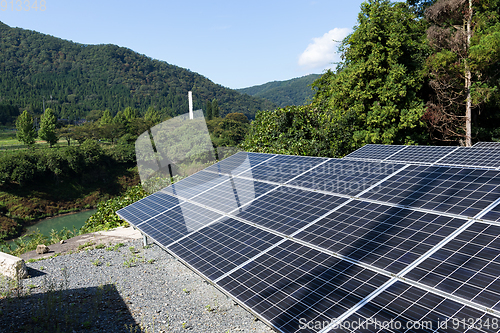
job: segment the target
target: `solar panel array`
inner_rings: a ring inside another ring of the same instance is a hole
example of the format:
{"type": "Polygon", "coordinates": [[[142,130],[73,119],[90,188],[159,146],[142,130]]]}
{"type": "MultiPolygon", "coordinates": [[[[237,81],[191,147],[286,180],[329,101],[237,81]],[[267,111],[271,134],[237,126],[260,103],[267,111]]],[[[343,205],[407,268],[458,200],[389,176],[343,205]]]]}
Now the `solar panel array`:
{"type": "Polygon", "coordinates": [[[418,164],[437,165],[445,165],[466,167],[500,169],[500,155],[497,150],[500,146],[493,143],[484,144],[471,147],[432,146],[398,146],[374,144],[370,144],[363,147],[346,156],[345,158],[351,160],[379,161],[390,162],[418,164]]]}
{"type": "Polygon", "coordinates": [[[498,332],[500,327],[500,170],[494,169],[500,154],[484,148],[465,148],[480,151],[478,161],[471,160],[456,147],[418,147],[367,145],[343,159],[333,159],[240,152],[119,211],[118,215],[136,227],[192,269],[235,300],[278,332],[389,332],[416,331],[431,332],[498,332]],[[490,162],[480,158],[492,155],[490,162]],[[443,159],[448,165],[436,164],[443,159]]]}

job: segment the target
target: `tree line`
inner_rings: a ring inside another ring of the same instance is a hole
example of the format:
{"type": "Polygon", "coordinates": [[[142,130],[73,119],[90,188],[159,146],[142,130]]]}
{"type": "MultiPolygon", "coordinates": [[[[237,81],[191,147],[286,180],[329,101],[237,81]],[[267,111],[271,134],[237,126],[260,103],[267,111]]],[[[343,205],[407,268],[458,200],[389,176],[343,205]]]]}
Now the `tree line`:
{"type": "MultiPolygon", "coordinates": [[[[113,116],[120,110],[129,107],[136,109],[142,114],[152,107],[171,117],[185,113],[188,108],[187,91],[193,91],[195,109],[202,109],[206,100],[218,99],[221,116],[235,111],[242,113],[253,119],[258,110],[273,109],[276,105],[266,100],[242,94],[214,83],[201,75],[165,62],[152,59],[126,48],[113,45],[84,45],[64,40],[32,31],[10,27],[0,22],[0,35],[2,39],[0,46],[0,104],[11,105],[38,115],[42,114],[46,107],[50,107],[58,118],[63,118],[71,121],[86,118],[88,114],[94,110],[109,110],[113,116]]],[[[0,124],[4,124],[2,114],[0,107],[0,124]]]]}
{"type": "Polygon", "coordinates": [[[393,3],[387,0],[370,0],[363,3],[353,32],[342,41],[339,48],[342,60],[335,70],[329,70],[313,83],[315,94],[311,103],[302,107],[289,107],[258,113],[247,138],[242,146],[245,150],[292,154],[341,157],[368,143],[393,144],[426,144],[470,146],[475,141],[500,140],[499,83],[500,75],[500,0],[411,0],[393,3]]]}

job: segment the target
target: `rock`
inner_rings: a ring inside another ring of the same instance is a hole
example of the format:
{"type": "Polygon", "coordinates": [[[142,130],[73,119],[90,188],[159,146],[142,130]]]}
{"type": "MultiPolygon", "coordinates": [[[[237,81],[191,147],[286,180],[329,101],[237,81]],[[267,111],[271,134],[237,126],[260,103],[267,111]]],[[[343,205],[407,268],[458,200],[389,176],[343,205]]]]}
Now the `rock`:
{"type": "Polygon", "coordinates": [[[38,254],[43,254],[49,252],[49,248],[46,246],[42,244],[41,245],[37,245],[36,252],[38,254]]]}
{"type": "Polygon", "coordinates": [[[26,278],[27,274],[27,269],[24,260],[6,253],[0,252],[0,273],[14,280],[26,278]]]}
{"type": "Polygon", "coordinates": [[[64,240],[60,240],[60,244],[64,244],[66,242],[64,240]]]}

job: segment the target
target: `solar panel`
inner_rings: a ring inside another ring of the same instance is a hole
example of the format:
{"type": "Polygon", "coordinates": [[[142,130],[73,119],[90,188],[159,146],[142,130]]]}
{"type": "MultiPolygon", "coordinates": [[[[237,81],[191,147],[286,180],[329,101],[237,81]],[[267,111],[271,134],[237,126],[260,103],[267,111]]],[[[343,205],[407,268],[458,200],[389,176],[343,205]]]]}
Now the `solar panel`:
{"type": "Polygon", "coordinates": [[[498,205],[492,209],[486,214],[481,219],[493,221],[497,222],[500,221],[500,206],[498,205]]]}
{"type": "Polygon", "coordinates": [[[255,153],[239,152],[203,170],[229,175],[236,175],[257,165],[276,156],[271,154],[255,153]]]}
{"type": "Polygon", "coordinates": [[[500,322],[498,318],[482,311],[400,281],[397,281],[365,305],[358,311],[328,332],[455,332],[498,332],[500,322]]]}
{"type": "Polygon", "coordinates": [[[163,246],[167,246],[171,243],[221,218],[222,215],[194,204],[188,202],[184,202],[179,205],[156,216],[135,225],[140,231],[149,236],[159,244],[163,246]]]}
{"type": "Polygon", "coordinates": [[[399,164],[354,160],[334,159],[328,161],[318,166],[304,174],[286,183],[290,185],[328,192],[342,194],[352,196],[368,189],[379,181],[401,169],[405,165],[399,164]]]}
{"type": "Polygon", "coordinates": [[[391,273],[398,273],[427,252],[458,228],[465,223],[465,220],[416,211],[385,205],[355,200],[341,207],[329,215],[323,218],[295,236],[297,238],[348,258],[383,269],[391,273]]]}
{"type": "Polygon", "coordinates": [[[492,309],[500,310],[500,226],[476,222],[408,273],[405,277],[467,300],[492,309]]]}
{"type": "Polygon", "coordinates": [[[434,163],[453,151],[457,149],[457,147],[445,146],[407,146],[406,148],[395,154],[386,159],[391,161],[398,162],[425,163],[434,163]]]}
{"type": "Polygon", "coordinates": [[[407,206],[420,208],[469,217],[473,217],[493,202],[500,197],[500,172],[492,170],[469,169],[439,166],[423,166],[411,165],[405,169],[361,196],[363,198],[407,206]]]}
{"type": "Polygon", "coordinates": [[[229,213],[248,204],[258,197],[276,188],[277,185],[239,178],[230,178],[229,180],[205,191],[202,195],[194,196],[191,201],[208,208],[211,208],[223,213],[229,213]]]}
{"type": "Polygon", "coordinates": [[[384,145],[378,144],[368,144],[364,146],[346,156],[345,158],[355,158],[373,160],[384,160],[398,152],[406,148],[407,146],[384,145]]]}
{"type": "Polygon", "coordinates": [[[283,238],[275,235],[263,230],[231,218],[226,218],[208,226],[203,233],[194,233],[169,246],[168,249],[177,255],[206,277],[212,280],[216,279],[232,270],[256,255],[282,240],[283,238]]]}
{"type": "Polygon", "coordinates": [[[472,146],[475,148],[500,148],[500,142],[478,142],[472,146]]]}
{"type": "MultiPolygon", "coordinates": [[[[120,216],[135,226],[183,262],[275,329],[283,333],[310,332],[446,331],[440,327],[404,329],[387,328],[333,327],[356,320],[366,323],[376,320],[400,321],[404,325],[420,320],[450,323],[456,318],[478,318],[491,321],[500,319],[500,239],[500,227],[493,222],[499,220],[500,170],[420,164],[451,157],[450,148],[409,148],[405,146],[368,145],[359,150],[357,156],[366,155],[375,161],[355,160],[359,158],[334,159],[249,153],[238,153],[118,212],[120,216]],[[414,159],[413,163],[394,163],[378,161],[373,157],[414,159]],[[426,152],[419,161],[417,151],[426,152]]],[[[489,327],[467,332],[497,332],[489,327]]],[[[449,325],[447,331],[463,332],[468,329],[454,329],[449,325]]]]}
{"type": "Polygon", "coordinates": [[[162,192],[172,195],[178,196],[187,199],[189,199],[217,185],[229,180],[229,176],[225,175],[222,175],[202,170],[169,186],[162,190],[162,192]]]}
{"type": "Polygon", "coordinates": [[[126,207],[117,211],[117,214],[123,219],[134,225],[136,225],[150,218],[166,211],[178,205],[183,201],[177,198],[162,192],[157,192],[126,207]]]}
{"type": "Polygon", "coordinates": [[[441,164],[464,166],[485,167],[496,168],[500,166],[500,155],[497,148],[486,148],[458,147],[457,149],[447,156],[437,162],[441,164]]]}
{"type": "Polygon", "coordinates": [[[317,219],[348,199],[321,193],[291,188],[281,187],[276,190],[268,193],[252,202],[240,211],[232,215],[258,225],[281,233],[285,235],[289,235],[317,219]]]}
{"type": "Polygon", "coordinates": [[[282,332],[317,332],[317,330],[300,328],[300,322],[327,321],[340,315],[385,283],[390,278],[352,264],[291,241],[285,241],[284,243],[263,254],[240,269],[219,280],[217,284],[229,292],[233,296],[274,326],[278,330],[282,332]]]}
{"type": "Polygon", "coordinates": [[[285,183],[310,169],[328,160],[325,158],[298,156],[278,155],[277,157],[267,160],[251,169],[244,172],[238,176],[258,180],[272,182],[280,184],[285,183]]]}

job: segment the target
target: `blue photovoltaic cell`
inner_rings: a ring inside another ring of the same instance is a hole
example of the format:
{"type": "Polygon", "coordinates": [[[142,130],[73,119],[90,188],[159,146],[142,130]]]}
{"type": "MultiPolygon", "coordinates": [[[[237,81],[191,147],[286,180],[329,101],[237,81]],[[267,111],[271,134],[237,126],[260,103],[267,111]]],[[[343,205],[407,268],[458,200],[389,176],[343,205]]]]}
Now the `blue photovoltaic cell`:
{"type": "Polygon", "coordinates": [[[438,162],[438,164],[445,164],[461,166],[487,167],[494,168],[500,167],[500,154],[497,148],[486,148],[458,147],[458,149],[438,162]]]}
{"type": "Polygon", "coordinates": [[[500,197],[500,171],[437,166],[420,166],[412,165],[361,196],[364,198],[408,206],[416,207],[470,217],[474,217],[490,204],[500,197]]]}
{"type": "Polygon", "coordinates": [[[224,213],[228,213],[249,203],[256,198],[279,186],[277,185],[247,179],[232,177],[228,181],[208,190],[202,195],[193,198],[192,201],[204,206],[212,208],[224,213]]]}
{"type": "Polygon", "coordinates": [[[239,175],[239,176],[257,180],[260,180],[278,183],[282,184],[288,181],[306,171],[327,160],[326,158],[297,156],[277,155],[277,157],[268,160],[259,165],[254,167],[250,170],[246,171],[239,175]]]}
{"type": "Polygon", "coordinates": [[[383,160],[402,150],[407,146],[386,145],[376,144],[368,144],[364,146],[346,156],[345,158],[355,158],[375,160],[383,160]]]}
{"type": "Polygon", "coordinates": [[[403,164],[384,163],[380,162],[338,159],[330,159],[329,161],[321,165],[286,184],[329,192],[353,196],[369,188],[387,176],[392,174],[404,166],[403,164]]]}
{"type": "Polygon", "coordinates": [[[179,199],[162,192],[157,192],[117,211],[117,214],[123,219],[133,225],[136,225],[173,207],[183,202],[179,199]]]}
{"type": "Polygon", "coordinates": [[[179,239],[213,222],[223,216],[214,212],[196,205],[186,202],[185,202],[170,210],[151,219],[137,225],[135,226],[159,244],[166,246],[179,239]]]}
{"type": "Polygon", "coordinates": [[[398,273],[420,257],[466,222],[465,220],[372,203],[355,200],[341,207],[334,212],[323,218],[295,236],[294,237],[358,261],[386,270],[391,273],[398,273]]]}
{"type": "Polygon", "coordinates": [[[233,215],[259,225],[276,231],[284,234],[289,235],[313,221],[347,200],[348,199],[330,195],[291,188],[281,187],[276,190],[270,192],[246,206],[239,212],[233,215]]]}
{"type": "Polygon", "coordinates": [[[330,333],[347,332],[453,332],[459,333],[470,332],[498,333],[500,320],[496,317],[465,305],[402,282],[397,281],[351,316],[336,328],[329,331],[330,333]],[[468,325],[475,323],[474,330],[468,325]]]}
{"type": "Polygon", "coordinates": [[[404,149],[387,159],[388,160],[397,162],[426,163],[433,163],[437,161],[457,148],[458,147],[446,146],[408,146],[404,149]]]}
{"type": "Polygon", "coordinates": [[[500,226],[476,222],[407,274],[405,277],[473,302],[495,310],[500,311],[500,226]]]}
{"type": "Polygon", "coordinates": [[[477,142],[477,143],[473,145],[473,148],[500,148],[500,142],[477,142]]]}
{"type": "Polygon", "coordinates": [[[496,222],[500,221],[500,204],[493,208],[486,214],[481,218],[485,220],[496,221],[496,222]]]}
{"type": "Polygon", "coordinates": [[[236,175],[257,165],[277,155],[270,154],[256,153],[239,152],[203,170],[219,173],[231,175],[236,175]]]}
{"type": "Polygon", "coordinates": [[[386,282],[390,278],[357,266],[291,241],[286,241],[216,283],[278,329],[284,332],[316,332],[320,330],[306,328],[300,329],[301,318],[304,322],[315,321],[326,321],[339,316],[386,282]]]}
{"type": "Polygon", "coordinates": [[[213,224],[203,229],[203,232],[197,232],[192,234],[176,243],[173,244],[168,248],[179,257],[208,278],[214,280],[225,274],[266,249],[282,240],[283,238],[242,222],[229,218],[213,224]]]}
{"type": "Polygon", "coordinates": [[[209,172],[202,170],[167,187],[161,191],[165,193],[178,196],[185,199],[190,199],[215,186],[220,184],[225,181],[228,181],[229,179],[228,175],[220,175],[215,173],[209,172]]]}

